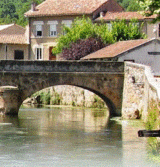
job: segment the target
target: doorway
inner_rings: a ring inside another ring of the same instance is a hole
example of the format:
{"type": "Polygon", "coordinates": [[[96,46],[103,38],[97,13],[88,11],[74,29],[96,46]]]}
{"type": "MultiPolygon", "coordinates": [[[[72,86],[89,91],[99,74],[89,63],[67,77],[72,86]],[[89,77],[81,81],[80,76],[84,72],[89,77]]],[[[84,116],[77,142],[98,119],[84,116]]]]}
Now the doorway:
{"type": "Polygon", "coordinates": [[[49,47],[49,60],[56,60],[56,55],[52,53],[52,51],[53,47],[49,47]]]}

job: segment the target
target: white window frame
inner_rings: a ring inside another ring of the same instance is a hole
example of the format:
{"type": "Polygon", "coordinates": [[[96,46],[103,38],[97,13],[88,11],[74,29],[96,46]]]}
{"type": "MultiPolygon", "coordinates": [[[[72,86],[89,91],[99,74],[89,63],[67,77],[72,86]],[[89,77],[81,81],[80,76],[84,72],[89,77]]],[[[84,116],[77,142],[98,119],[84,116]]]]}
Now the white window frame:
{"type": "Polygon", "coordinates": [[[72,22],[72,20],[62,20],[62,24],[70,28],[71,28],[72,22]]]}
{"type": "MultiPolygon", "coordinates": [[[[70,28],[71,28],[72,22],[72,20],[62,20],[62,25],[64,25],[70,28]]],[[[65,33],[67,32],[63,31],[63,35],[67,34],[65,33]]]]}
{"type": "Polygon", "coordinates": [[[41,46],[36,46],[35,49],[35,60],[43,60],[43,47],[41,46]],[[40,52],[38,54],[38,49],[40,52]]]}
{"type": "Polygon", "coordinates": [[[42,37],[43,35],[43,28],[44,22],[42,21],[35,21],[34,20],[33,25],[35,25],[36,33],[36,37],[42,37]],[[38,32],[41,31],[41,35],[38,35],[38,32]]]}
{"type": "Polygon", "coordinates": [[[47,23],[50,27],[49,32],[49,36],[52,37],[57,37],[58,32],[57,31],[57,27],[58,21],[48,21],[48,23],[47,23]]]}
{"type": "Polygon", "coordinates": [[[133,23],[132,22],[133,26],[138,26],[136,27],[140,28],[140,22],[135,22],[137,23],[133,23]]]}
{"type": "Polygon", "coordinates": [[[106,23],[109,31],[113,30],[112,29],[112,25],[109,21],[109,23],[106,23]]]}

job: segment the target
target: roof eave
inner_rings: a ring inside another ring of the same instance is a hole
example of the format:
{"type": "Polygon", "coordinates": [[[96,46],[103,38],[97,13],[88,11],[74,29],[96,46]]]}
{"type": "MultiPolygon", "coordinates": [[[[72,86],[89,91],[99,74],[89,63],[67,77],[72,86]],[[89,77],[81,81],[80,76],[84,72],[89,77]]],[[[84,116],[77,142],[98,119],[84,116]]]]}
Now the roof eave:
{"type": "Polygon", "coordinates": [[[83,15],[81,16],[86,15],[90,15],[94,14],[91,12],[87,12],[89,13],[69,13],[55,14],[29,14],[24,16],[28,18],[35,17],[51,17],[56,16],[54,17],[61,16],[74,16],[83,15]]]}

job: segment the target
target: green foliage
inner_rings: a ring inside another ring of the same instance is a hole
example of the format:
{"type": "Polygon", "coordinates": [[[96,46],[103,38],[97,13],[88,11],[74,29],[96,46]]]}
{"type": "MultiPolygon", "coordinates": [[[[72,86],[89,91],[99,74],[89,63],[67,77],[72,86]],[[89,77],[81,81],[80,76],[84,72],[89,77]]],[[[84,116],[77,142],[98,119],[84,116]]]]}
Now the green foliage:
{"type": "Polygon", "coordinates": [[[95,95],[94,98],[94,99],[93,103],[91,107],[94,108],[105,108],[106,105],[104,101],[99,97],[95,95]]]}
{"type": "Polygon", "coordinates": [[[50,95],[50,91],[44,92],[46,91],[41,91],[39,95],[40,95],[40,98],[42,102],[42,104],[46,104],[49,105],[50,104],[50,100],[51,96],[50,95]]]}
{"type": "Polygon", "coordinates": [[[136,39],[140,39],[145,38],[145,34],[141,33],[141,30],[142,24],[139,28],[138,21],[134,19],[130,21],[128,25],[125,20],[117,20],[113,22],[112,23],[112,34],[114,41],[130,40],[136,39]]]}
{"type": "Polygon", "coordinates": [[[63,49],[63,48],[67,48],[70,47],[70,44],[75,42],[79,40],[80,39],[86,39],[90,37],[94,37],[96,36],[95,29],[96,23],[94,26],[92,22],[89,18],[87,18],[83,17],[82,19],[76,18],[74,22],[71,27],[72,28],[69,28],[65,26],[63,28],[64,33],[65,31],[65,35],[62,34],[58,39],[58,43],[56,47],[53,49],[53,53],[56,54],[61,53],[63,49]]]}
{"type": "Polygon", "coordinates": [[[138,0],[140,4],[140,5],[144,10],[144,15],[149,16],[154,15],[152,14],[157,14],[157,17],[152,21],[155,22],[159,20],[160,20],[160,1],[158,0],[138,0]]]}
{"type": "MultiPolygon", "coordinates": [[[[101,39],[104,44],[103,48],[106,44],[111,44],[117,41],[124,40],[128,40],[145,38],[145,36],[141,31],[141,27],[138,26],[138,24],[137,20],[131,20],[129,24],[124,20],[117,20],[113,22],[112,21],[111,27],[113,28],[108,27],[107,23],[101,22],[101,24],[93,24],[91,20],[88,18],[83,17],[82,19],[78,18],[75,20],[71,27],[72,28],[64,27],[64,31],[67,33],[65,35],[61,34],[57,41],[58,42],[57,46],[53,49],[53,54],[65,53],[69,59],[78,59],[75,57],[82,58],[76,54],[81,54],[81,56],[85,56],[85,54],[82,54],[80,50],[79,44],[78,40],[79,41],[84,39],[87,43],[87,39],[101,39]],[[69,49],[72,49],[72,52],[69,52],[69,49]],[[66,54],[67,52],[69,56],[66,54]]],[[[87,54],[91,53],[96,50],[89,48],[93,46],[88,44],[89,45],[86,45],[88,50],[92,51],[90,52],[86,52],[87,54]]],[[[65,60],[65,56],[62,55],[62,56],[65,60]]],[[[97,44],[98,46],[98,41],[97,44]]]]}
{"type": "Polygon", "coordinates": [[[146,125],[146,129],[148,130],[152,130],[157,129],[160,125],[160,120],[158,118],[159,114],[159,110],[155,101],[151,101],[150,106],[150,108],[148,110],[148,115],[146,125]]]}
{"type": "Polygon", "coordinates": [[[148,140],[148,153],[152,156],[150,157],[155,158],[153,156],[154,154],[154,156],[159,155],[160,151],[160,143],[158,141],[156,137],[149,137],[148,140]]]}
{"type": "Polygon", "coordinates": [[[54,94],[54,97],[52,99],[52,104],[55,105],[60,105],[61,103],[62,98],[61,97],[56,91],[54,94]]]}
{"type": "MultiPolygon", "coordinates": [[[[159,114],[159,107],[155,101],[153,100],[152,100],[149,105],[148,114],[146,125],[146,129],[148,130],[152,130],[159,129],[160,125],[159,114]]],[[[160,144],[159,140],[155,137],[149,137],[148,140],[148,152],[150,156],[151,159],[156,161],[156,162],[158,162],[157,160],[160,158],[159,156],[160,152],[160,144]]]]}
{"type": "Polygon", "coordinates": [[[95,25],[95,31],[97,35],[97,36],[101,37],[101,38],[105,45],[106,44],[111,44],[115,42],[114,40],[113,33],[111,33],[111,31],[107,24],[101,23],[103,24],[97,25],[95,25]]]}
{"type": "Polygon", "coordinates": [[[142,9],[137,1],[138,0],[122,0],[118,3],[127,11],[141,11],[142,9]]]}
{"type": "Polygon", "coordinates": [[[0,3],[0,24],[7,24],[15,22],[20,25],[22,26],[26,26],[28,23],[27,18],[24,17],[24,13],[31,9],[31,3],[34,2],[38,4],[42,3],[45,0],[6,0],[8,1],[4,0],[1,0],[0,3]]]}

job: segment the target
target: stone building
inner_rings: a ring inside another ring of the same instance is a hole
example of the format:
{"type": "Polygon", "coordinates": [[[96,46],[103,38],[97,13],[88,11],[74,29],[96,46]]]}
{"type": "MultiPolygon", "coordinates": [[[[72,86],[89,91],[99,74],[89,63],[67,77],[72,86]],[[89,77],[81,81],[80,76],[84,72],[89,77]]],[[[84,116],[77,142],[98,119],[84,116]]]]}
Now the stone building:
{"type": "Polygon", "coordinates": [[[18,25],[14,24],[10,24],[8,25],[0,25],[0,60],[28,60],[28,55],[29,41],[27,38],[27,33],[26,29],[18,25]]]}
{"type": "Polygon", "coordinates": [[[82,60],[94,60],[113,61],[129,61],[137,63],[146,65],[151,66],[152,71],[156,76],[160,76],[160,68],[159,64],[160,60],[160,40],[158,39],[141,39],[137,40],[121,41],[120,41],[114,44],[108,46],[102,49],[88,55],[82,58],[82,60]]]}
{"type": "Polygon", "coordinates": [[[62,26],[65,25],[69,27],[70,27],[72,23],[75,18],[79,17],[79,18],[84,16],[88,17],[93,20],[94,20],[99,17],[101,12],[121,12],[124,10],[123,9],[116,1],[112,0],[57,0],[47,0],[42,3],[36,7],[33,3],[31,9],[31,10],[25,13],[25,15],[29,20],[29,34],[30,44],[29,55],[29,59],[34,60],[56,60],[56,56],[52,54],[52,48],[57,45],[56,44],[56,40],[59,35],[59,34],[63,33],[62,30],[62,26]]]}
{"type": "Polygon", "coordinates": [[[111,22],[115,21],[116,19],[120,20],[125,19],[127,24],[128,23],[133,19],[136,19],[137,21],[138,26],[141,27],[142,25],[142,32],[146,34],[149,39],[154,38],[152,37],[159,38],[160,40],[160,22],[154,23],[156,24],[151,24],[151,22],[155,17],[156,19],[156,15],[153,15],[149,17],[144,16],[139,12],[127,12],[121,11],[123,12],[108,12],[101,15],[96,20],[95,18],[94,22],[99,23],[103,21],[103,23],[106,23],[111,29],[111,22]]]}

